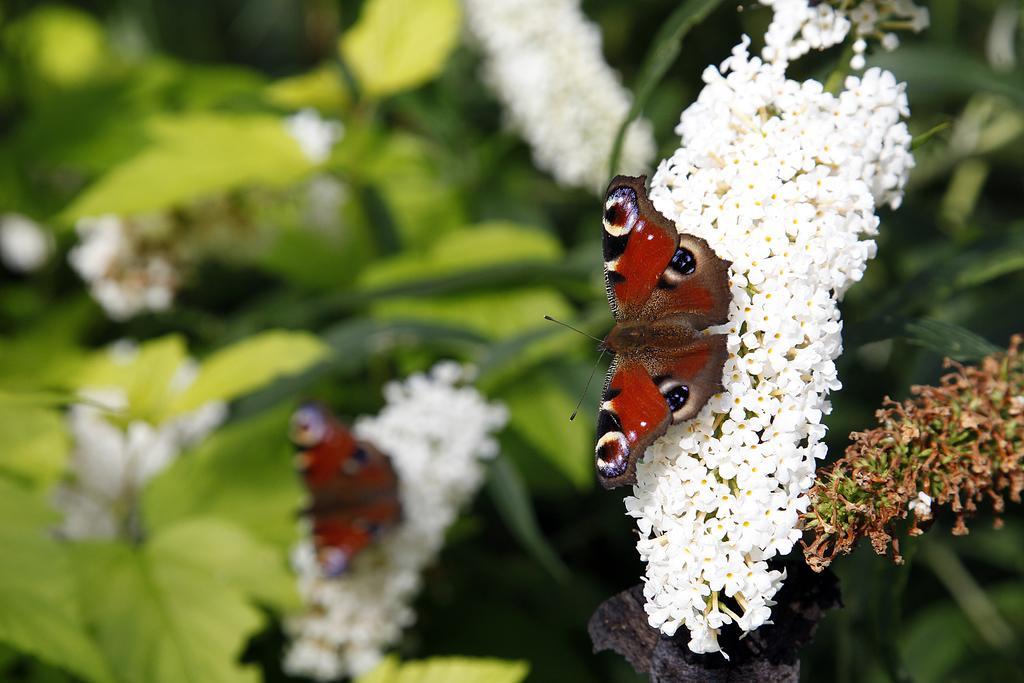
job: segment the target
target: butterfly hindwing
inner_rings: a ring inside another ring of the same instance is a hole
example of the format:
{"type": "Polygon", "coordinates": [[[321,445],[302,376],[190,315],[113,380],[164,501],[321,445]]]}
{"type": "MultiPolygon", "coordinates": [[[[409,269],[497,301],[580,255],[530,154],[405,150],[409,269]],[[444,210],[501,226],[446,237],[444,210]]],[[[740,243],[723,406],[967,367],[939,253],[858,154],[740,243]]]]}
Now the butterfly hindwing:
{"type": "Polygon", "coordinates": [[[314,544],[322,569],[327,576],[334,576],[344,571],[355,557],[378,536],[396,525],[402,519],[397,475],[389,458],[372,445],[358,439],[325,408],[316,404],[306,404],[292,416],[291,439],[301,450],[297,456],[300,469],[309,493],[310,504],[301,512],[310,519],[314,544]]]}
{"type": "Polygon", "coordinates": [[[606,489],[635,481],[635,468],[638,458],[649,444],[664,433],[671,421],[671,415],[666,402],[647,369],[638,359],[619,356],[610,369],[598,418],[597,443],[595,454],[598,478],[606,489]]]}

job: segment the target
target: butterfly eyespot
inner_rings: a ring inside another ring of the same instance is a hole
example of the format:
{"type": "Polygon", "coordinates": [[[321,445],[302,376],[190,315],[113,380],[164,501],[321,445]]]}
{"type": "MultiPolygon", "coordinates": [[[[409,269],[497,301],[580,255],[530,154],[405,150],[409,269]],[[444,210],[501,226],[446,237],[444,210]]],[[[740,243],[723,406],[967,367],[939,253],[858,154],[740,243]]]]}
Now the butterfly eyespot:
{"type": "Polygon", "coordinates": [[[328,433],[328,418],[323,408],[315,404],[308,404],[297,409],[290,419],[288,435],[291,442],[296,446],[302,448],[311,448],[321,443],[328,433]]]}
{"type": "Polygon", "coordinates": [[[696,269],[696,259],[690,250],[680,247],[676,251],[671,260],[670,267],[681,274],[686,275],[694,273],[696,269]]]}
{"type": "Polygon", "coordinates": [[[684,407],[689,397],[689,390],[687,386],[683,385],[678,385],[663,394],[670,410],[674,413],[684,407]]]}
{"type": "Polygon", "coordinates": [[[363,448],[359,446],[353,454],[352,458],[357,462],[361,464],[366,464],[369,460],[369,455],[367,451],[363,448]]]}

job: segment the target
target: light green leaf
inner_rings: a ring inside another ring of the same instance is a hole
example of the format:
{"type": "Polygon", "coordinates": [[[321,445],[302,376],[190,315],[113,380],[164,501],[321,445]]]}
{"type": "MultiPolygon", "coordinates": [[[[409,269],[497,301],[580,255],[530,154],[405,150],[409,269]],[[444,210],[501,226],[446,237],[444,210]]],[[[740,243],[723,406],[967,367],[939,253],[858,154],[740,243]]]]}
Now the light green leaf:
{"type": "Polygon", "coordinates": [[[147,527],[158,531],[194,517],[211,517],[230,521],[246,529],[256,538],[285,547],[291,544],[297,536],[297,511],[301,508],[303,493],[293,466],[293,450],[286,438],[289,409],[277,409],[243,421],[234,422],[219,430],[195,450],[176,460],[174,464],[150,483],[143,497],[144,517],[147,527]]]}
{"type": "Polygon", "coordinates": [[[192,522],[183,529],[167,528],[141,547],[115,543],[82,543],[74,545],[74,557],[79,570],[80,594],[88,621],[106,657],[123,683],[254,683],[260,679],[256,667],[237,663],[246,642],[263,625],[264,617],[249,601],[254,576],[238,566],[254,559],[245,555],[251,543],[238,540],[245,537],[216,525],[208,527],[192,522]],[[207,544],[229,542],[223,550],[207,544]]]}
{"type": "Polygon", "coordinates": [[[488,469],[487,490],[509,530],[526,550],[558,581],[567,581],[569,574],[568,569],[548,542],[539,528],[529,495],[519,473],[505,457],[497,457],[488,469]]]}
{"type": "Polygon", "coordinates": [[[79,86],[97,77],[108,58],[106,42],[102,26],[88,13],[70,7],[53,5],[37,8],[6,28],[5,36],[7,48],[21,59],[29,82],[40,81],[63,87],[79,86]]]}
{"type": "Polygon", "coordinates": [[[152,117],[145,127],[152,142],[135,155],[116,165],[78,196],[62,214],[64,221],[109,213],[130,214],[165,209],[176,204],[252,184],[280,186],[295,182],[311,170],[312,164],[302,153],[298,144],[287,132],[282,118],[268,115],[204,112],[152,117]]]}
{"type": "Polygon", "coordinates": [[[184,340],[176,335],[170,335],[140,344],[136,350],[119,353],[106,349],[94,353],[83,365],[73,378],[72,385],[79,388],[90,387],[116,387],[124,390],[129,406],[124,414],[118,417],[123,420],[142,419],[155,424],[163,420],[172,397],[173,380],[187,358],[187,350],[184,340]]]}
{"type": "Polygon", "coordinates": [[[370,97],[382,97],[417,86],[435,77],[442,69],[457,40],[461,19],[457,0],[369,0],[364,6],[358,22],[341,37],[339,46],[342,56],[355,75],[363,91],[370,97]]]}
{"type": "Polygon", "coordinates": [[[0,472],[9,473],[40,486],[45,486],[53,482],[62,474],[70,445],[62,416],[57,411],[41,407],[13,405],[0,408],[0,472]]]}
{"type": "Polygon", "coordinates": [[[1001,350],[998,347],[976,334],[954,323],[931,319],[909,321],[905,326],[906,338],[912,343],[929,349],[938,354],[960,361],[976,361],[1001,350]]]}
{"type": "Polygon", "coordinates": [[[555,262],[563,257],[561,246],[553,236],[540,230],[500,221],[494,221],[469,227],[464,230],[447,235],[436,243],[428,253],[406,254],[376,263],[364,271],[359,283],[365,287],[380,287],[433,276],[448,275],[461,271],[481,270],[493,265],[520,261],[555,262]]]}
{"type": "Polygon", "coordinates": [[[238,525],[224,520],[195,518],[170,527],[155,537],[150,544],[150,551],[157,554],[166,553],[175,554],[178,548],[192,547],[203,551],[181,556],[181,561],[200,573],[216,579],[244,592],[256,601],[280,610],[295,610],[301,605],[293,575],[287,570],[285,553],[269,544],[257,540],[238,525]]]}
{"type": "Polygon", "coordinates": [[[395,657],[390,657],[369,673],[357,678],[355,683],[518,683],[526,678],[530,667],[527,662],[491,659],[458,657],[436,657],[431,659],[401,663],[395,657]]]}
{"type": "Polygon", "coordinates": [[[594,482],[593,460],[590,456],[594,427],[589,410],[579,413],[573,421],[568,420],[578,402],[578,395],[569,395],[563,383],[546,371],[531,374],[507,385],[497,396],[510,410],[510,428],[560,472],[579,488],[589,488],[594,482]]]}
{"type": "Polygon", "coordinates": [[[550,287],[530,287],[501,292],[468,293],[441,297],[392,299],[382,301],[372,307],[372,312],[377,319],[419,321],[458,326],[489,338],[497,339],[506,338],[546,324],[542,316],[547,314],[562,318],[570,316],[573,310],[565,297],[550,287]]]}
{"type": "Polygon", "coordinates": [[[89,639],[78,609],[71,565],[65,553],[65,547],[54,539],[47,527],[55,521],[55,516],[41,496],[31,494],[0,478],[0,566],[0,641],[50,664],[69,670],[87,680],[100,682],[113,680],[93,642],[89,639]]]}
{"type": "Polygon", "coordinates": [[[210,401],[219,400],[227,401],[252,391],[282,376],[296,373],[323,359],[328,354],[328,347],[314,335],[304,332],[273,330],[260,333],[215,353],[204,361],[194,382],[173,401],[170,409],[172,414],[193,410],[210,401]]]}
{"type": "Polygon", "coordinates": [[[350,93],[344,83],[342,71],[335,63],[325,63],[308,72],[280,79],[265,88],[265,97],[268,102],[278,106],[290,109],[298,109],[306,107],[312,107],[325,111],[338,111],[347,107],[350,101],[350,93]]]}

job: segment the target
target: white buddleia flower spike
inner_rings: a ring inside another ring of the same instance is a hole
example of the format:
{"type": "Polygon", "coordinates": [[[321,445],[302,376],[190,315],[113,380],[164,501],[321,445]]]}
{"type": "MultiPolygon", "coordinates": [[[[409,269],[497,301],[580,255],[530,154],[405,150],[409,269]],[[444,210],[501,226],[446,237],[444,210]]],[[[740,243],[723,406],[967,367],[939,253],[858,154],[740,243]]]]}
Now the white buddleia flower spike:
{"type": "MultiPolygon", "coordinates": [[[[529,142],[537,167],[551,174],[559,184],[601,192],[609,180],[609,158],[615,136],[630,107],[632,98],[602,55],[600,29],[583,14],[579,0],[463,0],[468,25],[484,56],[483,75],[503,103],[509,123],[529,142]]],[[[629,127],[622,146],[620,170],[629,173],[646,172],[655,154],[655,145],[650,123],[641,118],[629,127]]]]}
{"type": "Polygon", "coordinates": [[[670,635],[685,627],[693,652],[717,652],[721,628],[757,629],[771,618],[772,600],[786,576],[768,565],[768,560],[790,552],[799,539],[798,518],[807,508],[817,460],[825,456],[823,416],[831,412],[827,394],[841,387],[834,362],[842,350],[839,299],[850,285],[862,278],[868,259],[874,256],[878,205],[898,206],[913,161],[905,118],[909,113],[904,88],[890,73],[871,68],[862,78],[848,77],[839,95],[827,94],[819,82],[787,80],[784,65],[750,56],[746,37],[727,60],[704,71],[704,88],[680,118],[681,148],[660,164],[649,191],[654,205],[683,231],[705,239],[721,258],[731,261],[729,323],[715,330],[727,333],[729,353],[723,372],[724,388],[692,421],[674,426],[647,450],[626,508],[642,533],[637,548],[646,565],[644,592],[651,625],[670,635]]]}
{"type": "MultiPolygon", "coordinates": [[[[227,415],[227,405],[217,400],[155,425],[139,418],[122,425],[116,418],[129,408],[127,395],[121,388],[93,387],[80,390],[83,402],[70,406],[67,421],[73,443],[67,480],[57,487],[54,496],[55,505],[64,513],[59,532],[65,537],[74,539],[111,538],[131,538],[138,533],[138,496],[149,481],[172,464],[184,450],[199,443],[223,423],[227,415]]],[[[134,345],[119,341],[110,347],[110,353],[117,360],[130,364],[134,355],[134,345]]],[[[186,359],[182,375],[195,375],[187,369],[195,363],[186,359]]],[[[183,391],[190,382],[182,380],[173,390],[183,391]]]]}
{"type": "Polygon", "coordinates": [[[443,544],[446,531],[483,482],[485,461],[497,455],[498,445],[492,435],[508,421],[505,407],[487,402],[473,387],[466,385],[467,372],[456,363],[446,362],[436,365],[429,373],[413,375],[404,381],[389,384],[385,390],[386,405],[377,416],[360,418],[353,427],[358,437],[369,441],[389,456],[398,475],[402,522],[357,556],[348,571],[334,578],[324,577],[310,541],[305,539],[293,550],[292,561],[306,610],[285,620],[285,628],[292,640],[284,659],[286,672],[325,681],[366,672],[378,663],[386,648],[396,643],[404,629],[416,620],[411,604],[420,587],[422,571],[435,559],[443,544]]]}

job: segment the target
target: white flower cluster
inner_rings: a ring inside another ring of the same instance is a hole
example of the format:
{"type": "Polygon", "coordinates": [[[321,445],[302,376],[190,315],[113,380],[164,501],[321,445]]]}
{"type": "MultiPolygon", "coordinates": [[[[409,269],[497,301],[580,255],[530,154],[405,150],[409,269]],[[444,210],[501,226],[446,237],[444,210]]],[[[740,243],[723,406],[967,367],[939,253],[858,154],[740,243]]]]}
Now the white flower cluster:
{"type": "Polygon", "coordinates": [[[285,127],[288,132],[298,143],[303,153],[311,162],[319,164],[325,161],[329,156],[334,146],[341,138],[344,132],[344,126],[338,121],[322,118],[318,111],[312,108],[306,108],[285,118],[285,127]]]}
{"type": "MultiPolygon", "coordinates": [[[[617,130],[631,106],[631,97],[602,55],[600,30],[581,11],[580,0],[463,0],[468,23],[484,54],[484,78],[500,97],[510,121],[531,146],[537,167],[552,174],[560,184],[601,192],[609,180],[608,160],[617,130]]],[[[642,172],[649,167],[656,150],[650,123],[642,119],[629,126],[623,143],[620,166],[624,172],[642,172]]]]}
{"type": "Polygon", "coordinates": [[[145,240],[146,226],[140,221],[130,222],[119,216],[110,214],[98,217],[80,219],[75,227],[81,242],[69,252],[69,263],[88,284],[92,295],[112,319],[123,320],[145,311],[163,311],[170,308],[181,279],[179,266],[169,249],[153,249],[145,240]]]}
{"type": "MultiPolygon", "coordinates": [[[[86,389],[80,392],[85,402],[71,406],[67,420],[74,444],[69,463],[69,480],[56,489],[54,503],[65,514],[59,531],[66,537],[75,539],[131,537],[138,533],[138,496],[146,483],[169,466],[183,450],[200,442],[223,422],[228,412],[224,402],[211,402],[196,410],[155,425],[143,420],[133,420],[123,427],[112,421],[118,413],[128,408],[127,397],[122,389],[105,387],[86,389]]],[[[182,389],[195,377],[195,363],[187,362],[181,366],[175,379],[175,388],[182,389]]],[[[113,353],[124,353],[115,345],[113,353]]]]}
{"type": "Polygon", "coordinates": [[[9,270],[20,273],[27,273],[39,269],[49,258],[54,248],[54,241],[52,235],[32,220],[24,215],[12,213],[0,216],[0,260],[9,270]]]}
{"type": "Polygon", "coordinates": [[[298,545],[292,560],[307,607],[305,613],[286,619],[285,627],[293,640],[284,662],[286,672],[326,680],[363,673],[378,664],[384,649],[396,642],[403,629],[416,619],[410,605],[421,584],[421,573],[441,549],[446,531],[484,480],[483,460],[496,456],[498,447],[492,436],[508,419],[504,407],[488,403],[473,387],[463,385],[466,377],[463,367],[446,361],[435,366],[428,374],[419,374],[385,388],[386,406],[378,416],[359,419],[354,428],[359,438],[372,442],[390,456],[398,475],[403,516],[401,524],[355,558],[350,570],[336,578],[324,578],[309,540],[298,545]]]}
{"type": "Polygon", "coordinates": [[[849,65],[856,70],[864,68],[867,39],[877,39],[886,50],[894,50],[900,43],[894,30],[908,30],[919,32],[928,26],[930,18],[928,8],[918,6],[911,0],[861,0],[855,3],[843,2],[838,8],[825,1],[812,4],[806,0],[760,0],[761,4],[773,8],[773,18],[766,34],[762,57],[767,61],[782,63],[793,61],[813,49],[826,49],[842,42],[853,28],[856,39],[853,45],[854,55],[849,65]]]}
{"type": "Polygon", "coordinates": [[[734,623],[745,632],[770,620],[772,599],[786,576],[768,565],[767,560],[790,551],[801,535],[796,522],[809,503],[805,494],[814,481],[815,460],[825,456],[823,415],[831,410],[826,394],[841,387],[834,363],[841,350],[839,299],[848,286],[862,277],[868,259],[874,255],[878,204],[898,205],[912,159],[909,134],[900,117],[908,114],[904,85],[873,68],[861,79],[850,76],[838,97],[823,91],[821,83],[787,80],[784,66],[749,56],[746,37],[718,69],[709,66],[703,76],[706,84],[695,103],[683,112],[677,131],[682,137],[682,147],[661,164],[651,184],[654,205],[684,231],[706,239],[720,257],[730,260],[731,307],[727,326],[729,354],[723,373],[724,388],[694,420],[674,427],[647,450],[632,497],[626,499],[627,513],[636,518],[641,535],[637,550],[647,565],[644,591],[651,625],[670,635],[685,625],[693,652],[721,651],[717,639],[723,625],[734,623]]]}

